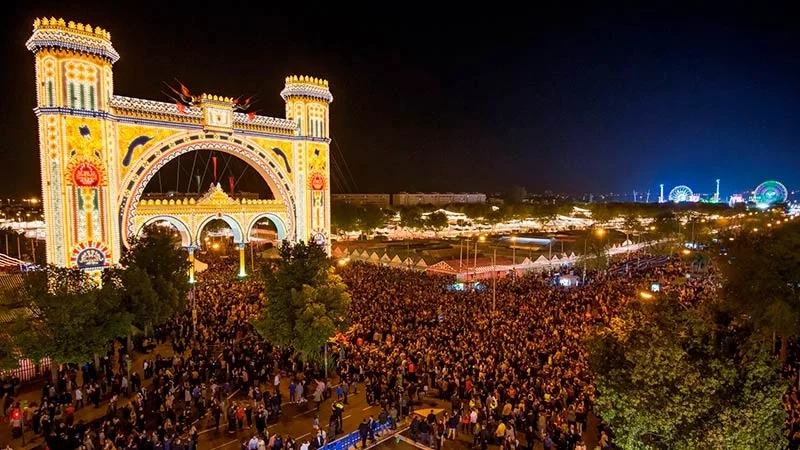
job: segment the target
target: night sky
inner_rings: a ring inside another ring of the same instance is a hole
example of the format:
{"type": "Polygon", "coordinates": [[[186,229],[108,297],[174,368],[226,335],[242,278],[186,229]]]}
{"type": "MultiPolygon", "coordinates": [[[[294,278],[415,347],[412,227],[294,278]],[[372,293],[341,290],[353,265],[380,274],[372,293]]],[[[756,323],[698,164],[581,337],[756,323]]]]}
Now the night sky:
{"type": "Polygon", "coordinates": [[[24,48],[35,16],[56,16],[107,28],[121,57],[115,66],[116,94],[167,101],[160,83],[177,77],[194,91],[231,96],[259,93],[259,114],[283,117],[284,105],[279,95],[286,74],[307,74],[329,79],[335,99],[331,109],[332,153],[340,167],[348,166],[353,180],[334,179],[335,192],[457,191],[499,192],[516,183],[533,192],[549,190],[569,193],[650,190],[655,199],[659,185],[687,184],[698,192],[713,192],[715,178],[722,179],[722,196],[750,188],[767,179],[778,179],[791,188],[798,185],[800,158],[800,28],[796,24],[797,11],[773,2],[767,11],[730,7],[661,10],[621,9],[553,9],[534,2],[496,5],[459,3],[450,9],[431,3],[373,3],[372,9],[326,10],[304,2],[203,2],[172,7],[173,2],[84,3],[62,2],[26,2],[4,9],[6,36],[2,41],[6,98],[1,111],[3,127],[0,195],[40,195],[32,55],[24,48]]]}

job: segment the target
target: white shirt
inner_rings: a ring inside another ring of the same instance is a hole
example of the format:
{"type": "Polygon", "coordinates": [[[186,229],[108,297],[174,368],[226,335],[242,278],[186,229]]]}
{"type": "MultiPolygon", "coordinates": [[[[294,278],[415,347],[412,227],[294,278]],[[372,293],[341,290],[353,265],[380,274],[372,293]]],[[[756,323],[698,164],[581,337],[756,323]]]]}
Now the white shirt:
{"type": "Polygon", "coordinates": [[[305,442],[300,446],[300,450],[309,450],[310,444],[309,442],[305,442]]]}

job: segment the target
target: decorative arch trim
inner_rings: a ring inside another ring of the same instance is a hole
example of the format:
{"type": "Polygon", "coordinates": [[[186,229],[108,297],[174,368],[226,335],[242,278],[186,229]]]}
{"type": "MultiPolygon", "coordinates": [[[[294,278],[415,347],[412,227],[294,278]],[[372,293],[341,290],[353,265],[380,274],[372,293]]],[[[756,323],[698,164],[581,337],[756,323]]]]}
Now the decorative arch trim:
{"type": "Polygon", "coordinates": [[[158,222],[164,221],[169,223],[177,229],[181,236],[181,247],[188,247],[192,245],[193,240],[191,231],[188,225],[177,217],[168,215],[159,215],[147,219],[137,231],[137,236],[148,225],[158,222]]]}
{"type": "Polygon", "coordinates": [[[177,135],[162,141],[140,156],[121,184],[123,194],[120,200],[120,225],[123,235],[123,243],[134,233],[134,216],[138,202],[142,195],[146,186],[159,170],[170,161],[183,154],[193,151],[205,150],[225,152],[241,158],[257,170],[273,191],[285,204],[288,221],[285,225],[287,238],[292,238],[295,232],[295,199],[291,181],[287,173],[280,167],[280,163],[271,156],[268,151],[253,143],[238,137],[205,133],[177,135]]]}
{"type": "Polygon", "coordinates": [[[286,227],[283,220],[280,217],[273,213],[262,213],[255,217],[250,222],[247,227],[246,236],[250,237],[251,234],[254,227],[259,220],[266,218],[270,220],[276,226],[278,238],[278,241],[283,241],[286,237],[286,227]]]}

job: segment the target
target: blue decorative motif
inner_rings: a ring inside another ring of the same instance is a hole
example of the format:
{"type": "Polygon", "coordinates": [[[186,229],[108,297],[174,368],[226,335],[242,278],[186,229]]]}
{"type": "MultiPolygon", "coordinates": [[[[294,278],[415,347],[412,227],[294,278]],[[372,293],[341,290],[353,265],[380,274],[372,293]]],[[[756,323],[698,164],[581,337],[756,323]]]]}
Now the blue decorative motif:
{"type": "MultiPolygon", "coordinates": [[[[199,140],[194,144],[178,148],[170,148],[168,144],[160,150],[162,154],[168,153],[159,162],[148,168],[139,181],[136,190],[127,197],[122,198],[120,213],[124,217],[127,202],[132,201],[127,217],[122,218],[127,221],[127,237],[135,236],[134,223],[134,218],[137,205],[136,201],[142,197],[145,188],[156,173],[170,161],[183,154],[200,150],[218,150],[230,152],[259,167],[272,179],[280,197],[286,202],[287,210],[287,216],[291,222],[287,224],[287,237],[291,238],[294,234],[294,224],[296,223],[295,200],[293,193],[282,184],[275,171],[266,161],[258,156],[256,151],[225,142],[199,140]]],[[[147,168],[145,163],[142,169],[147,168]]],[[[133,180],[130,184],[134,184],[133,180]]]]}
{"type": "Polygon", "coordinates": [[[136,148],[144,145],[154,138],[143,135],[139,136],[132,140],[128,147],[127,151],[122,161],[122,165],[125,167],[129,166],[133,155],[136,148]]]}
{"type": "Polygon", "coordinates": [[[285,167],[288,173],[291,173],[291,169],[287,158],[285,154],[281,149],[277,148],[272,148],[272,151],[277,155],[282,158],[285,167]]]}

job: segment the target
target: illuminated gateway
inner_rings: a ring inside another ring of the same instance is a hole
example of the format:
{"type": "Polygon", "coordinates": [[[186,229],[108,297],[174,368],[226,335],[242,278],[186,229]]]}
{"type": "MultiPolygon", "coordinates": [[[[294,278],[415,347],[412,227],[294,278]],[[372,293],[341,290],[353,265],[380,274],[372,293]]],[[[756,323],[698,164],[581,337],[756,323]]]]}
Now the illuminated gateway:
{"type": "Polygon", "coordinates": [[[231,227],[241,255],[255,222],[266,217],[276,225],[279,239],[314,241],[327,246],[330,227],[329,152],[329,106],[333,99],[326,80],[303,76],[288,76],[281,94],[286,103],[285,118],[263,117],[237,109],[237,100],[213,94],[192,95],[189,106],[120,96],[114,93],[112,66],[120,57],[112,45],[110,33],[98,27],[53,18],[35,19],[32,35],[25,45],[35,55],[37,96],[35,112],[38,118],[43,202],[48,241],[47,263],[97,270],[118,262],[122,247],[148,223],[167,221],[178,229],[191,258],[203,226],[212,219],[222,219],[231,227]],[[201,150],[229,153],[247,162],[268,184],[276,200],[232,199],[214,185],[203,199],[140,200],[147,183],[166,163],[184,153],[201,150]]]}

